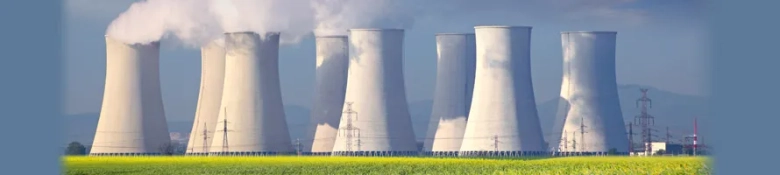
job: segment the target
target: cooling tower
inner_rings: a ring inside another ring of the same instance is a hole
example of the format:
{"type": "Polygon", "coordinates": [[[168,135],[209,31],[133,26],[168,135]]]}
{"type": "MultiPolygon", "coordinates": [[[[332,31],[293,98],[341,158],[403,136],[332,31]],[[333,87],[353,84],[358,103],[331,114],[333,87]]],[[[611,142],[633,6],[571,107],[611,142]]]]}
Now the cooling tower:
{"type": "Polygon", "coordinates": [[[170,140],[162,102],[159,72],[159,41],[148,44],[126,44],[106,36],[106,81],[99,121],[90,154],[95,155],[138,155],[161,154],[170,146],[170,140]]]}
{"type": "Polygon", "coordinates": [[[559,109],[554,132],[561,138],[555,138],[554,145],[558,145],[558,151],[564,154],[570,153],[585,154],[605,154],[611,149],[615,149],[620,154],[628,154],[628,142],[617,91],[615,63],[616,32],[564,32],[561,34],[563,53],[563,76],[561,88],[559,109]]]}
{"type": "Polygon", "coordinates": [[[209,154],[216,155],[269,155],[293,153],[293,148],[291,142],[283,108],[280,86],[278,63],[279,33],[267,33],[262,36],[252,32],[239,32],[225,34],[225,70],[223,90],[220,110],[209,154]]]}
{"type": "Polygon", "coordinates": [[[210,151],[208,146],[211,142],[219,113],[223,89],[225,65],[225,57],[224,40],[215,40],[201,48],[201,81],[198,101],[195,114],[195,118],[190,135],[186,152],[192,155],[205,155],[210,151]]]}
{"type": "Polygon", "coordinates": [[[466,127],[467,118],[471,102],[471,95],[473,91],[476,54],[475,38],[474,34],[437,34],[436,37],[438,58],[437,59],[437,74],[432,111],[427,134],[424,145],[424,149],[428,155],[455,155],[460,149],[464,132],[466,127]]]}
{"type": "Polygon", "coordinates": [[[476,60],[475,83],[469,117],[462,145],[459,154],[466,156],[503,156],[541,155],[545,153],[544,142],[535,104],[535,100],[531,77],[530,52],[531,27],[503,26],[476,26],[475,30],[477,62],[476,60]]]}
{"type": "Polygon", "coordinates": [[[403,29],[350,29],[349,34],[349,61],[347,88],[345,98],[344,112],[339,123],[339,133],[337,134],[333,150],[333,155],[416,155],[417,151],[414,132],[413,132],[404,89],[403,66],[403,29]]]}
{"type": "Polygon", "coordinates": [[[333,149],[334,142],[338,132],[339,121],[342,114],[347,82],[347,74],[349,61],[348,52],[348,43],[347,36],[318,36],[316,39],[316,79],[315,90],[316,90],[313,107],[311,114],[311,124],[309,134],[310,132],[312,140],[310,148],[303,148],[303,150],[309,151],[315,155],[329,155],[333,149]]]}

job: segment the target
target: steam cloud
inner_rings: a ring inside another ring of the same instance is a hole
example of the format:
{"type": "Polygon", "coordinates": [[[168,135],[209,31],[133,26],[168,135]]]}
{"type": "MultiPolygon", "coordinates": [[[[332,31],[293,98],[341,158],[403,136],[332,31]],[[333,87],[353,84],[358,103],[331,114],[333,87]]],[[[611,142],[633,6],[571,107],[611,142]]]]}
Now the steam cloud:
{"type": "Polygon", "coordinates": [[[144,44],[159,40],[171,34],[178,38],[188,45],[199,45],[204,43],[204,41],[221,33],[213,16],[205,12],[209,11],[209,7],[206,3],[210,0],[148,0],[134,3],[110,24],[107,30],[106,35],[120,41],[128,43],[137,43],[144,44]]]}
{"type": "Polygon", "coordinates": [[[212,12],[217,18],[221,29],[225,32],[236,32],[251,31],[262,34],[268,32],[281,32],[281,41],[283,44],[296,43],[306,35],[310,33],[313,25],[312,16],[310,8],[302,4],[306,4],[311,0],[209,0],[212,12]]]}
{"type": "Polygon", "coordinates": [[[127,43],[148,43],[170,37],[175,38],[190,46],[200,46],[220,37],[226,32],[237,32],[250,31],[258,33],[273,32],[281,32],[281,44],[296,43],[313,32],[317,35],[346,35],[349,28],[396,28],[409,29],[417,18],[434,16],[446,20],[454,15],[468,15],[485,12],[508,12],[517,15],[527,15],[543,17],[552,16],[560,11],[573,12],[567,14],[579,16],[592,12],[614,16],[630,16],[622,11],[615,11],[612,7],[635,0],[600,0],[584,2],[572,0],[428,0],[421,1],[416,0],[143,0],[133,4],[109,25],[105,35],[127,43]]]}
{"type": "Polygon", "coordinates": [[[219,39],[224,32],[239,32],[250,31],[262,34],[266,32],[282,32],[281,39],[283,44],[297,42],[304,36],[310,33],[314,24],[312,11],[308,5],[311,0],[144,0],[133,4],[110,24],[106,32],[108,36],[127,43],[136,43],[143,44],[169,37],[173,37],[190,46],[201,46],[215,39],[219,39]]]}
{"type": "Polygon", "coordinates": [[[395,0],[312,0],[311,5],[315,13],[316,26],[315,31],[315,35],[346,35],[348,29],[353,28],[410,28],[414,22],[414,12],[416,12],[414,4],[409,4],[411,1],[395,0]]]}

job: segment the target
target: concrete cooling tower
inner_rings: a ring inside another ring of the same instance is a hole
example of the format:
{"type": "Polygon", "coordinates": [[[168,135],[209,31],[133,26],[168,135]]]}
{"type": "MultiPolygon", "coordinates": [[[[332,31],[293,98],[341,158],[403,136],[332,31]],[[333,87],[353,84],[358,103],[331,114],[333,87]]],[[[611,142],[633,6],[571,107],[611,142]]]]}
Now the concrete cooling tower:
{"type": "Polygon", "coordinates": [[[471,95],[473,91],[476,54],[475,38],[474,34],[437,34],[436,37],[438,58],[437,59],[437,76],[432,111],[427,134],[424,144],[424,149],[427,155],[438,155],[451,156],[456,155],[460,149],[467,122],[467,118],[471,103],[471,95]]]}
{"type": "Polygon", "coordinates": [[[190,155],[207,155],[215,129],[217,122],[217,118],[219,114],[223,89],[225,66],[225,57],[224,40],[219,39],[212,42],[201,48],[201,81],[198,101],[195,115],[195,119],[191,130],[186,153],[190,155]]]}
{"type": "Polygon", "coordinates": [[[347,88],[345,99],[344,111],[339,123],[339,132],[336,138],[333,150],[333,155],[417,155],[416,143],[406,99],[403,72],[403,30],[397,29],[350,29],[349,34],[349,61],[347,88]]]}
{"type": "Polygon", "coordinates": [[[315,88],[316,90],[313,107],[311,114],[311,126],[309,127],[312,140],[311,145],[307,148],[302,149],[315,155],[330,155],[338,132],[339,122],[342,114],[347,82],[347,74],[349,61],[348,52],[348,43],[347,36],[318,36],[316,39],[316,81],[315,88]]]}
{"type": "Polygon", "coordinates": [[[90,154],[95,155],[151,155],[163,153],[171,144],[162,102],[159,72],[159,41],[148,44],[126,44],[106,36],[106,76],[105,87],[99,121],[90,154]]]}
{"type": "Polygon", "coordinates": [[[284,113],[280,87],[278,64],[279,33],[267,33],[262,36],[252,32],[238,32],[225,34],[225,70],[223,91],[220,110],[214,134],[210,148],[210,155],[270,155],[294,153],[284,113]]]}
{"type": "Polygon", "coordinates": [[[617,91],[615,63],[616,32],[565,32],[561,33],[563,53],[563,78],[561,88],[559,110],[554,133],[559,134],[560,138],[555,138],[555,145],[559,146],[557,150],[562,154],[606,154],[610,149],[614,149],[620,154],[628,154],[628,142],[617,91]]]}
{"type": "Polygon", "coordinates": [[[467,126],[459,155],[466,156],[510,156],[541,155],[546,154],[542,133],[537,113],[531,77],[530,52],[531,27],[503,26],[475,26],[477,60],[476,64],[474,92],[467,126]]]}

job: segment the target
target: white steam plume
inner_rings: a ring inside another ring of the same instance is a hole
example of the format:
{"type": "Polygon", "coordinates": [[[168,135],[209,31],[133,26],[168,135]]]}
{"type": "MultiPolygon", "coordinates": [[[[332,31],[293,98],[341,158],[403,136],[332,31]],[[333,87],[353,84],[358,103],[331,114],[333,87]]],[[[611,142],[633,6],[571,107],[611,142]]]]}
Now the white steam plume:
{"type": "Polygon", "coordinates": [[[306,4],[311,0],[211,0],[211,11],[217,18],[223,31],[228,32],[233,32],[252,31],[257,33],[276,32],[281,32],[281,43],[288,44],[296,43],[306,35],[310,34],[313,27],[313,15],[311,10],[306,4]]]}
{"type": "MultiPolygon", "coordinates": [[[[401,28],[406,29],[411,28],[415,21],[424,18],[443,23],[451,21],[463,22],[459,19],[478,16],[491,19],[498,18],[516,18],[521,16],[535,18],[541,21],[551,21],[562,22],[588,20],[607,20],[611,21],[620,20],[624,22],[641,22],[643,17],[642,11],[628,7],[633,3],[644,0],[506,0],[311,0],[311,6],[314,10],[315,20],[315,35],[345,35],[350,28],[401,28]]],[[[519,24],[526,25],[528,21],[518,21],[519,24]]],[[[473,23],[473,25],[486,25],[483,23],[473,23]]]]}
{"type": "Polygon", "coordinates": [[[315,30],[315,35],[346,35],[348,29],[355,28],[400,28],[402,29],[411,27],[414,22],[414,17],[417,7],[412,1],[398,0],[311,0],[311,6],[314,11],[315,21],[316,25],[315,30]]]}
{"type": "Polygon", "coordinates": [[[150,0],[146,1],[140,1],[133,4],[110,24],[105,35],[127,43],[147,43],[159,40],[171,34],[188,45],[199,46],[212,37],[222,33],[212,15],[203,12],[208,11],[207,0],[150,0]]]}
{"type": "Polygon", "coordinates": [[[432,17],[434,21],[446,21],[481,14],[493,14],[491,18],[503,18],[515,16],[533,16],[537,18],[553,19],[560,17],[596,18],[619,17],[629,21],[641,21],[642,14],[637,10],[618,8],[622,5],[633,3],[638,0],[595,0],[584,2],[576,0],[143,0],[135,3],[112,22],[107,31],[107,35],[121,41],[129,43],[147,43],[169,37],[177,38],[187,45],[200,46],[227,32],[235,32],[252,31],[260,34],[268,32],[281,32],[281,44],[296,43],[313,31],[318,35],[346,35],[349,28],[391,28],[410,29],[417,18],[432,17]]]}
{"type": "Polygon", "coordinates": [[[266,32],[281,32],[281,39],[283,44],[296,43],[304,36],[310,33],[313,27],[313,14],[308,4],[310,0],[143,0],[133,4],[110,24],[105,35],[127,43],[148,43],[168,37],[175,37],[187,45],[195,47],[203,45],[219,37],[226,32],[237,32],[250,31],[262,34],[266,32]]]}

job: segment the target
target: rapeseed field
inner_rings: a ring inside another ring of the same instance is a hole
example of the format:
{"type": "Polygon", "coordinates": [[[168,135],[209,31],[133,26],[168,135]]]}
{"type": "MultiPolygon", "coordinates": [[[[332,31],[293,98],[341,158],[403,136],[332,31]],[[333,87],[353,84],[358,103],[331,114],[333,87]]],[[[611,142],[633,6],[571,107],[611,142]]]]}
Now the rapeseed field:
{"type": "Polygon", "coordinates": [[[250,174],[325,174],[329,175],[342,174],[444,174],[448,175],[461,174],[572,174],[711,174],[708,159],[703,157],[569,157],[512,159],[472,158],[395,157],[305,157],[289,156],[267,157],[205,157],[183,156],[117,157],[99,157],[71,156],[64,158],[64,174],[80,175],[103,174],[146,174],[151,175],[174,174],[190,175],[203,174],[220,174],[227,175],[250,174]]]}

